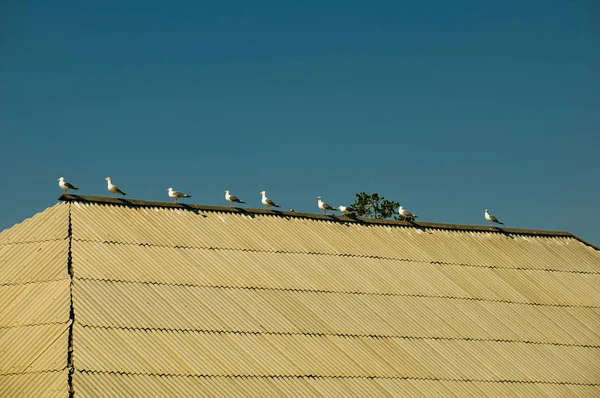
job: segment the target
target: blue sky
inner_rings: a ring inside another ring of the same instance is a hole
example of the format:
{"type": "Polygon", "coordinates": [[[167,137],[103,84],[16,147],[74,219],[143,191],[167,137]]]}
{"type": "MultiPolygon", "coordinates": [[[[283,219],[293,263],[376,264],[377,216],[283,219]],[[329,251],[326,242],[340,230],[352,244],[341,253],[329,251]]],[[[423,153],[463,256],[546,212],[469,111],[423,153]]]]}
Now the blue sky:
{"type": "Polygon", "coordinates": [[[261,189],[284,208],[316,213],[316,195],[334,205],[353,203],[356,191],[377,192],[417,213],[423,221],[484,225],[483,212],[487,207],[510,227],[568,231],[600,245],[600,157],[600,7],[592,1],[517,1],[489,2],[458,0],[419,2],[235,2],[94,2],[9,1],[0,7],[0,176],[5,183],[0,198],[0,231],[54,204],[61,193],[56,180],[60,175],[80,188],[83,195],[107,195],[104,177],[109,176],[134,199],[168,200],[165,189],[170,186],[193,195],[192,203],[226,205],[222,193],[226,188],[247,201],[249,207],[259,207],[261,189]]]}

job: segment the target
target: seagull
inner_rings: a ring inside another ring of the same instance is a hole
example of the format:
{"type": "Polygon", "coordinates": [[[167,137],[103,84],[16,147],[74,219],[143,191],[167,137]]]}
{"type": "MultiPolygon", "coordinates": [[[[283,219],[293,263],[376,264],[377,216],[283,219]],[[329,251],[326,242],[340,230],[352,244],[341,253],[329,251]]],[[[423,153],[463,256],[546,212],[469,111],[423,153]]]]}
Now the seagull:
{"type": "Polygon", "coordinates": [[[124,192],[117,186],[113,184],[110,177],[106,177],[105,180],[106,181],[108,182],[108,189],[112,194],[113,198],[115,195],[116,194],[120,194],[125,196],[128,195],[124,192]]]}
{"type": "Polygon", "coordinates": [[[398,211],[400,216],[404,218],[403,219],[407,221],[411,219],[414,221],[414,220],[419,217],[401,206],[400,206],[398,211]]]}
{"type": "Polygon", "coordinates": [[[235,196],[231,195],[229,190],[226,190],[224,191],[225,195],[225,199],[231,203],[231,206],[229,207],[233,208],[235,202],[236,203],[247,203],[235,196]]]}
{"type": "Polygon", "coordinates": [[[343,213],[342,214],[349,216],[353,215],[356,213],[356,209],[355,209],[351,206],[339,206],[339,211],[343,213]]]}
{"type": "Polygon", "coordinates": [[[337,211],[336,210],[338,209],[336,209],[330,205],[322,201],[322,196],[321,198],[320,196],[316,198],[318,202],[318,205],[319,209],[323,210],[325,215],[327,214],[327,210],[337,211]]]}
{"type": "Polygon", "coordinates": [[[263,205],[267,208],[271,207],[275,207],[279,208],[280,206],[274,203],[273,201],[266,197],[266,193],[265,191],[261,191],[260,194],[262,194],[262,201],[263,205]]]}
{"type": "Polygon", "coordinates": [[[64,181],[64,177],[59,177],[61,178],[58,178],[59,183],[59,187],[64,190],[65,190],[67,194],[69,190],[78,190],[78,188],[77,188],[68,182],[66,182],[64,181]]]}
{"type": "Polygon", "coordinates": [[[169,188],[165,190],[169,191],[168,192],[169,197],[170,197],[173,199],[175,199],[175,203],[178,203],[178,200],[181,198],[189,198],[192,196],[178,191],[174,191],[173,188],[169,188]]]}
{"type": "Polygon", "coordinates": [[[485,218],[489,223],[491,228],[492,224],[493,223],[504,224],[495,217],[488,212],[488,209],[486,209],[485,212],[485,218]]]}

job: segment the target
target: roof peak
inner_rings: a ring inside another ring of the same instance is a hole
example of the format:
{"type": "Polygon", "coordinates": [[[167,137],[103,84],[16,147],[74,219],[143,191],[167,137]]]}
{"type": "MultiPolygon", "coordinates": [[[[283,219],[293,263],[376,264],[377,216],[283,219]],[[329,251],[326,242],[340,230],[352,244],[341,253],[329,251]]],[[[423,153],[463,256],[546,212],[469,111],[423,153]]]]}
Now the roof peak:
{"type": "Polygon", "coordinates": [[[396,220],[386,220],[367,218],[354,218],[346,216],[327,215],[312,213],[305,213],[256,208],[232,208],[228,206],[221,206],[153,201],[97,196],[74,195],[64,193],[57,200],[68,202],[76,202],[137,207],[156,207],[206,211],[211,212],[216,212],[265,215],[311,219],[325,221],[374,225],[380,225],[410,227],[424,229],[434,229],[473,232],[490,232],[508,234],[531,235],[549,237],[569,237],[574,238],[600,251],[600,248],[566,231],[557,231],[511,228],[504,228],[474,225],[452,224],[425,222],[411,222],[396,220]]]}

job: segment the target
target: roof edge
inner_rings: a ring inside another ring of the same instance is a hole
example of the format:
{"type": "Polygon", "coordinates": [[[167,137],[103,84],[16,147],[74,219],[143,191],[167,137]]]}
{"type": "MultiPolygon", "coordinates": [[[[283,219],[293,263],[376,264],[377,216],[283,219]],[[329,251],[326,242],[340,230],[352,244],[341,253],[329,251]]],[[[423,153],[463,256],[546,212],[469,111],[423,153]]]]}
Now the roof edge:
{"type": "Polygon", "coordinates": [[[252,208],[239,208],[235,207],[194,204],[150,201],[143,200],[95,196],[74,195],[64,193],[57,200],[68,202],[76,202],[93,203],[139,207],[157,207],[232,213],[243,214],[275,215],[328,221],[374,225],[387,225],[448,230],[480,232],[490,232],[542,236],[571,237],[595,249],[600,251],[600,248],[591,243],[586,241],[567,231],[557,231],[511,228],[505,228],[473,225],[453,224],[426,222],[411,222],[395,220],[387,220],[367,218],[317,214],[252,208]]]}

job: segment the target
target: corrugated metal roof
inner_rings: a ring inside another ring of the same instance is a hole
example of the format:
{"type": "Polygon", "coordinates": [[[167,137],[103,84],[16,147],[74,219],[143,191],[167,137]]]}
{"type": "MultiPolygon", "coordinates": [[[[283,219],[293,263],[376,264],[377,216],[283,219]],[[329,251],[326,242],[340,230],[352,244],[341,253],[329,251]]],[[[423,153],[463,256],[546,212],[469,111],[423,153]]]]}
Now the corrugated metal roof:
{"type": "Polygon", "coordinates": [[[64,323],[68,322],[70,309],[70,279],[56,281],[18,285],[0,286],[0,323],[1,327],[12,327],[53,323],[64,323]]]}
{"type": "Polygon", "coordinates": [[[73,378],[74,387],[77,397],[89,398],[118,396],[158,398],[172,396],[174,392],[180,397],[217,396],[244,397],[253,396],[268,397],[337,397],[341,398],[354,397],[358,398],[371,397],[375,398],[404,397],[487,397],[596,397],[600,395],[600,387],[596,386],[553,384],[495,383],[468,381],[394,379],[346,378],[326,378],[306,377],[298,378],[276,377],[188,377],[76,372],[73,378]]]}
{"type": "Polygon", "coordinates": [[[23,244],[14,244],[0,245],[0,285],[22,284],[36,282],[44,282],[65,279],[69,277],[66,265],[68,254],[68,250],[69,244],[68,240],[35,242],[23,244]]]}
{"type": "Polygon", "coordinates": [[[41,372],[55,370],[63,370],[66,366],[68,346],[68,337],[69,323],[7,328],[0,329],[0,375],[41,372]]]}
{"type": "Polygon", "coordinates": [[[465,229],[415,228],[400,223],[384,225],[340,222],[330,219],[166,206],[122,206],[105,203],[74,202],[72,210],[75,325],[74,334],[76,374],[74,385],[84,391],[89,383],[119,379],[110,387],[141,391],[137,380],[145,380],[158,397],[167,385],[196,394],[282,396],[370,396],[385,395],[502,396],[512,393],[560,395],[574,386],[585,392],[596,390],[578,385],[600,384],[600,315],[600,254],[571,236],[499,233],[465,229]]]}
{"type": "Polygon", "coordinates": [[[265,376],[386,377],[434,378],[459,380],[516,381],[550,383],[600,384],[600,357],[597,349],[573,346],[568,347],[537,344],[520,344],[507,342],[423,339],[387,339],[375,337],[358,337],[300,334],[296,335],[166,331],[160,330],[112,329],[74,325],[74,358],[78,370],[148,374],[183,375],[265,376]]]}
{"type": "Polygon", "coordinates": [[[0,233],[0,245],[19,243],[36,242],[55,240],[62,240],[68,238],[69,228],[69,219],[68,214],[70,205],[62,202],[45,210],[22,222],[0,233]]]}
{"type": "Polygon", "coordinates": [[[312,253],[382,258],[500,268],[521,268],[578,272],[598,273],[599,252],[571,237],[545,237],[484,232],[437,230],[424,230],[413,227],[368,225],[298,218],[288,218],[275,215],[255,215],[251,217],[235,213],[192,211],[175,208],[142,208],[80,202],[74,202],[72,212],[74,238],[81,241],[114,242],[129,244],[197,248],[212,248],[293,253],[312,253]]]}
{"type": "Polygon", "coordinates": [[[84,280],[77,279],[74,286],[75,307],[78,322],[85,325],[127,328],[144,328],[262,333],[313,334],[340,334],[352,336],[379,336],[387,338],[409,337],[511,341],[569,345],[588,345],[600,347],[600,319],[597,308],[566,307],[519,305],[496,302],[424,297],[280,290],[264,290],[130,283],[84,280]],[[521,330],[527,330],[525,337],[521,330]]]}
{"type": "Polygon", "coordinates": [[[11,228],[0,233],[0,397],[69,397],[67,360],[71,302],[70,293],[70,279],[68,271],[69,229],[69,204],[60,203],[11,228]]]}
{"type": "Polygon", "coordinates": [[[306,396],[323,397],[456,396],[598,396],[600,378],[600,251],[567,233],[434,224],[375,221],[257,210],[128,201],[118,199],[62,196],[70,202],[52,208],[0,236],[0,299],[9,303],[0,315],[0,348],[9,354],[0,356],[0,392],[4,375],[20,373],[65,369],[68,349],[70,284],[68,256],[72,255],[73,338],[74,396],[306,396]],[[71,227],[72,235],[55,232],[71,227]]]}
{"type": "Polygon", "coordinates": [[[459,265],[346,256],[336,256],[301,253],[280,253],[233,250],[220,250],[90,242],[73,240],[73,266],[78,278],[198,286],[245,287],[277,289],[419,296],[573,306],[598,306],[600,301],[600,273],[553,272],[512,268],[500,269],[459,265]]]}
{"type": "Polygon", "coordinates": [[[0,397],[13,398],[21,397],[26,398],[34,397],[55,398],[69,397],[68,370],[63,371],[58,371],[38,373],[33,373],[13,375],[0,375],[0,397]]]}

